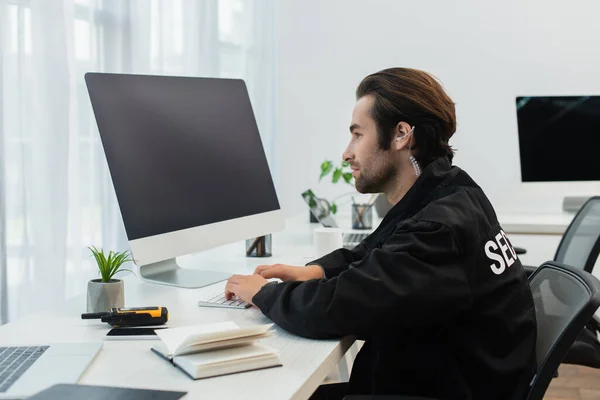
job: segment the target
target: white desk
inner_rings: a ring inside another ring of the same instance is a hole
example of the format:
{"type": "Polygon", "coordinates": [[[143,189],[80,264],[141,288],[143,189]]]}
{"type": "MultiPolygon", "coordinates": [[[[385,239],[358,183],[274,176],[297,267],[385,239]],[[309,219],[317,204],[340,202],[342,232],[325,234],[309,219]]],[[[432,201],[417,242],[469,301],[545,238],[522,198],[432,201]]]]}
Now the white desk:
{"type": "MultiPolygon", "coordinates": [[[[79,383],[169,390],[188,391],[186,398],[223,398],[227,396],[246,399],[306,399],[323,381],[328,373],[336,366],[352,343],[350,339],[320,341],[303,339],[289,334],[276,327],[277,334],[263,342],[279,351],[283,367],[243,373],[194,381],[149,350],[154,341],[104,341],[104,346],[79,383]]],[[[286,231],[273,235],[273,257],[260,259],[244,257],[244,245],[240,242],[192,256],[182,257],[179,261],[182,266],[201,269],[215,268],[236,273],[252,273],[257,265],[279,263],[302,265],[315,258],[312,245],[312,230],[319,225],[308,223],[308,215],[303,213],[286,221],[286,231]]],[[[270,322],[257,309],[239,310],[200,308],[195,305],[202,292],[215,288],[183,289],[145,283],[133,276],[125,277],[125,306],[144,306],[159,305],[166,306],[170,312],[169,327],[232,320],[241,326],[270,322]]],[[[80,320],[80,314],[85,311],[85,295],[66,301],[62,308],[28,316],[0,327],[0,345],[39,344],[58,342],[102,341],[110,326],[97,321],[80,320]]],[[[339,219],[344,228],[349,228],[349,219],[341,215],[339,219]]],[[[376,218],[374,226],[381,222],[376,218]]],[[[526,219],[522,223],[532,223],[526,219]]]]}
{"type": "Polygon", "coordinates": [[[571,213],[562,212],[554,214],[498,214],[498,220],[514,246],[526,249],[528,253],[518,256],[524,265],[533,266],[537,266],[546,261],[552,260],[562,237],[568,226],[571,222],[575,214],[571,213]]]}
{"type": "MultiPolygon", "coordinates": [[[[291,335],[277,327],[275,335],[262,341],[267,345],[279,350],[283,367],[248,372],[195,381],[150,351],[153,341],[104,341],[104,346],[79,383],[184,391],[188,392],[186,398],[226,399],[306,399],[335,367],[351,344],[352,340],[310,340],[291,335]]],[[[184,289],[145,283],[132,276],[125,277],[125,306],[144,306],[159,305],[166,306],[170,313],[169,327],[232,320],[241,326],[270,322],[256,308],[241,310],[202,308],[195,305],[201,292],[215,288],[184,289]]],[[[0,344],[5,345],[84,341],[102,341],[110,326],[99,321],[80,320],[80,314],[85,311],[85,296],[80,296],[67,301],[62,309],[36,315],[32,315],[0,327],[0,344]]],[[[273,257],[260,259],[245,258],[243,243],[224,246],[194,257],[185,257],[180,263],[208,269],[218,268],[237,273],[252,273],[257,265],[281,262],[303,265],[313,257],[312,242],[312,231],[317,225],[309,225],[306,217],[288,220],[285,232],[273,236],[273,257]]]]}
{"type": "Polygon", "coordinates": [[[562,235],[563,234],[575,215],[574,213],[561,212],[554,214],[499,214],[498,217],[500,223],[506,233],[525,234],[539,234],[562,235]]]}

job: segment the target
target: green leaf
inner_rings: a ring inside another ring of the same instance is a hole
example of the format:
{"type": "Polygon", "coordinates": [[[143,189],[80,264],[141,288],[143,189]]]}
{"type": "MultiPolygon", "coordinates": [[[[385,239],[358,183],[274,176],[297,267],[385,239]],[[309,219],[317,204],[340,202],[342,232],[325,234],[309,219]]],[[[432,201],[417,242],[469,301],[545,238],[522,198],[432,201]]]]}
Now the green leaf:
{"type": "Polygon", "coordinates": [[[311,189],[307,189],[306,191],[302,193],[302,196],[305,197],[313,197],[315,196],[312,190],[311,189]]]}
{"type": "Polygon", "coordinates": [[[132,274],[137,276],[133,270],[124,268],[120,268],[122,269],[118,269],[120,270],[116,272],[128,271],[126,272],[131,272],[132,274]]]}
{"type": "Polygon", "coordinates": [[[343,179],[344,179],[346,183],[351,184],[351,181],[353,177],[351,172],[347,172],[343,174],[343,179]]]}
{"type": "Polygon", "coordinates": [[[333,165],[332,161],[324,161],[321,165],[321,172],[319,180],[320,180],[329,173],[333,169],[333,165]]]}
{"type": "Polygon", "coordinates": [[[115,262],[114,263],[114,258],[113,261],[109,266],[108,279],[110,280],[118,270],[120,266],[121,265],[115,262]]]}
{"type": "Polygon", "coordinates": [[[343,161],[341,165],[343,166],[341,167],[349,167],[350,165],[350,163],[346,161],[343,161]]]}
{"type": "Polygon", "coordinates": [[[302,193],[303,198],[308,199],[309,208],[310,207],[312,208],[316,207],[317,204],[315,198],[316,197],[312,191],[311,189],[307,189],[306,191],[302,193]]]}
{"type": "Polygon", "coordinates": [[[94,246],[94,248],[88,247],[92,253],[95,258],[98,265],[102,264],[101,263],[101,262],[98,251],[97,250],[94,246]]]}
{"type": "Polygon", "coordinates": [[[331,213],[336,214],[337,210],[337,205],[334,203],[333,202],[330,206],[330,209],[331,213]]]}
{"type": "Polygon", "coordinates": [[[340,168],[336,168],[333,174],[332,182],[335,183],[337,183],[341,177],[342,175],[342,169],[340,168]]]}
{"type": "Polygon", "coordinates": [[[125,262],[129,261],[129,254],[126,250],[126,252],[119,253],[115,253],[113,256],[113,262],[111,270],[110,277],[111,278],[118,272],[124,269],[120,268],[125,262]]]}
{"type": "Polygon", "coordinates": [[[107,279],[108,273],[108,269],[107,260],[102,249],[101,249],[99,254],[100,262],[99,266],[102,277],[103,282],[108,282],[109,277],[107,279]]]}
{"type": "Polygon", "coordinates": [[[110,269],[114,264],[114,252],[111,250],[109,253],[107,260],[107,265],[110,269]]]}

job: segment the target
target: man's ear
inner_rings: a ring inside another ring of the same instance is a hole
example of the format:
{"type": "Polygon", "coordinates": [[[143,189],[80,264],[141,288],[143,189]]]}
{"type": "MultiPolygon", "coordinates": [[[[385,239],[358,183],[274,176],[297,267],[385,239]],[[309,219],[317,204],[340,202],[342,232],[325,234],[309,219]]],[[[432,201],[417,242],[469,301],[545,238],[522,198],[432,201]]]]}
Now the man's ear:
{"type": "Polygon", "coordinates": [[[396,150],[401,150],[408,147],[411,135],[412,135],[411,128],[409,124],[401,120],[394,129],[394,135],[392,138],[392,143],[391,147],[396,150]]]}

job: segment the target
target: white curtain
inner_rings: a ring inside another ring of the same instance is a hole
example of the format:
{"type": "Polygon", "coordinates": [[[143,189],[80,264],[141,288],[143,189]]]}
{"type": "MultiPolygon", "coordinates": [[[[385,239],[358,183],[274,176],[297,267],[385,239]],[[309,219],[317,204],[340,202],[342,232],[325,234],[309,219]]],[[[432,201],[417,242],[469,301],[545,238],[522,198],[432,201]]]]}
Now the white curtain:
{"type": "Polygon", "coordinates": [[[270,165],[274,172],[274,65],[273,0],[0,0],[0,317],[3,323],[42,307],[54,307],[64,299],[85,292],[87,280],[98,276],[86,247],[90,245],[125,251],[128,245],[84,81],[85,72],[92,71],[242,78],[246,80],[270,165]]]}

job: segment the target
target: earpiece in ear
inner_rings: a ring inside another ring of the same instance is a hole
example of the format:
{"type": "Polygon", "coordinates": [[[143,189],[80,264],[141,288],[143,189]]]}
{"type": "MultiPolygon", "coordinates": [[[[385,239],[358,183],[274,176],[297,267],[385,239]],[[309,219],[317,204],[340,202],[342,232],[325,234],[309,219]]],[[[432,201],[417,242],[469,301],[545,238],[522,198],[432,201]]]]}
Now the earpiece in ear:
{"type": "Polygon", "coordinates": [[[404,134],[405,135],[399,136],[396,137],[396,141],[399,141],[404,138],[408,135],[414,131],[415,127],[413,126],[409,132],[404,134]]]}

